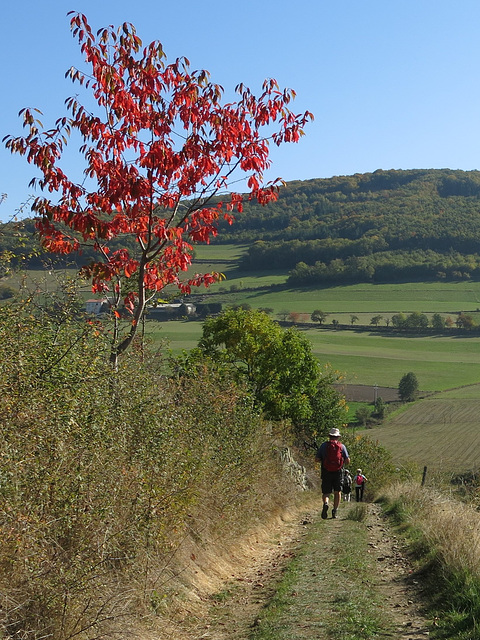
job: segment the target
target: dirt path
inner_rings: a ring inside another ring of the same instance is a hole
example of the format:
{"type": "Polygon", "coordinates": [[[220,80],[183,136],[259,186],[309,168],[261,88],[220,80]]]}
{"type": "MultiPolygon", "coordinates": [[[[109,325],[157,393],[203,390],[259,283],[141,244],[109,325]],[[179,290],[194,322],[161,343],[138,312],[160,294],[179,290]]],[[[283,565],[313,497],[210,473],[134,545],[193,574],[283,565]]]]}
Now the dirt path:
{"type": "MultiPolygon", "coordinates": [[[[300,518],[273,531],[270,541],[263,545],[247,570],[239,571],[221,592],[212,597],[208,621],[199,622],[194,634],[195,640],[248,640],[261,620],[264,608],[275,594],[276,586],[289,562],[300,552],[314,522],[319,522],[319,509],[311,509],[300,518]]],[[[365,551],[374,561],[376,575],[372,585],[390,626],[381,637],[402,640],[424,640],[429,634],[430,621],[423,617],[419,597],[420,586],[416,580],[402,544],[383,517],[379,505],[367,504],[367,517],[363,525],[367,530],[367,547],[365,551]]],[[[327,638],[322,627],[320,612],[333,606],[324,592],[320,576],[310,569],[313,576],[317,575],[317,584],[310,579],[304,588],[317,590],[313,600],[319,604],[316,608],[306,607],[301,625],[292,621],[291,637],[302,638],[327,638]]],[[[343,504],[340,510],[341,514],[337,521],[327,520],[321,528],[321,543],[315,549],[316,566],[330,561],[331,546],[343,527],[348,526],[344,516],[353,505],[343,504]]]]}
{"type": "Polygon", "coordinates": [[[405,547],[382,516],[380,505],[368,504],[368,516],[366,524],[369,534],[368,553],[373,554],[377,561],[379,578],[378,588],[386,611],[396,629],[398,638],[414,640],[425,638],[429,635],[429,628],[432,622],[423,616],[421,605],[420,585],[413,575],[413,569],[407,557],[405,547]]]}

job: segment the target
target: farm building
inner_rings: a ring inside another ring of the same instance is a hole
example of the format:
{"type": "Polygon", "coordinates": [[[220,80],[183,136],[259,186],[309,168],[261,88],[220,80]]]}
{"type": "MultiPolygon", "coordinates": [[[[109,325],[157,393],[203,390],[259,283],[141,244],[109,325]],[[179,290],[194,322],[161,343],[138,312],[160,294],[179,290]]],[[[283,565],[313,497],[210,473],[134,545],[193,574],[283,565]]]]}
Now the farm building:
{"type": "Polygon", "coordinates": [[[178,302],[180,303],[161,304],[155,307],[149,308],[147,314],[148,319],[160,320],[165,320],[187,316],[193,316],[196,311],[195,305],[188,303],[178,302]]]}
{"type": "Polygon", "coordinates": [[[107,299],[90,299],[86,301],[86,313],[90,315],[99,315],[104,313],[108,313],[110,309],[110,305],[107,299]]]}

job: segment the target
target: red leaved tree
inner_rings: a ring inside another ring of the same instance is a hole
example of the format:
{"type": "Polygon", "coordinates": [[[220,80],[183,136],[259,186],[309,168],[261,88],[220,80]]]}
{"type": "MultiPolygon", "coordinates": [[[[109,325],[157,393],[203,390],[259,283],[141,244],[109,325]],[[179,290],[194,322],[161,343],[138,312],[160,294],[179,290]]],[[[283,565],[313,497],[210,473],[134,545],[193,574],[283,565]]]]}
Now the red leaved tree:
{"type": "Polygon", "coordinates": [[[72,67],[66,75],[93,93],[94,108],[82,105],[76,96],[66,100],[68,116],[59,118],[52,129],[45,129],[37,117],[38,109],[21,110],[27,135],[21,137],[7,136],[4,140],[11,151],[23,155],[40,170],[42,176],[31,181],[48,195],[36,198],[32,206],[42,243],[47,250],[63,254],[81,250],[84,243],[92,244],[98,256],[93,263],[82,269],[82,275],[91,279],[93,292],[108,292],[115,316],[115,327],[112,345],[112,363],[131,345],[149,299],[168,285],[175,285],[182,293],[189,293],[192,286],[208,285],[218,279],[218,273],[184,275],[191,263],[193,242],[206,242],[217,233],[217,222],[221,215],[231,222],[235,212],[241,212],[243,198],[254,199],[263,204],[276,199],[279,180],[264,185],[263,173],[269,166],[269,143],[298,142],[303,127],[313,116],[308,112],[297,116],[287,108],[295,93],[290,90],[280,91],[275,80],[264,81],[261,95],[257,98],[243,85],[237,86],[238,101],[222,104],[223,88],[210,82],[207,71],[190,71],[189,61],[183,58],[167,65],[161,43],[154,42],[144,48],[132,25],[126,23],[116,30],[111,26],[94,33],[84,15],[71,12],[71,27],[89,66],[89,74],[72,67]],[[83,176],[74,181],[59,167],[72,133],[79,135],[83,143],[80,150],[85,162],[83,176]],[[132,313],[132,321],[126,334],[121,336],[118,310],[121,303],[132,313]],[[239,171],[247,179],[248,195],[230,192],[230,184],[239,171]],[[137,249],[110,250],[110,242],[119,237],[134,237],[137,249]],[[213,196],[228,192],[223,203],[213,196]]]}

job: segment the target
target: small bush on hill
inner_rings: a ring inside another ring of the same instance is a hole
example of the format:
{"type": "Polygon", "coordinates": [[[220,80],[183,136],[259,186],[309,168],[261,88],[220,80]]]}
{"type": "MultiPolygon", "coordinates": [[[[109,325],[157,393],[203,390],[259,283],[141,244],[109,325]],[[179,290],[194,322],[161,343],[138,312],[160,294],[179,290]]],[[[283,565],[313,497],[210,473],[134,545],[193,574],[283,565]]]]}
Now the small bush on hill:
{"type": "Polygon", "coordinates": [[[373,499],[381,488],[391,483],[395,475],[395,469],[390,452],[366,436],[355,435],[347,431],[342,433],[342,441],[347,447],[350,456],[352,469],[361,468],[363,472],[368,479],[365,489],[365,495],[367,500],[373,499]]]}

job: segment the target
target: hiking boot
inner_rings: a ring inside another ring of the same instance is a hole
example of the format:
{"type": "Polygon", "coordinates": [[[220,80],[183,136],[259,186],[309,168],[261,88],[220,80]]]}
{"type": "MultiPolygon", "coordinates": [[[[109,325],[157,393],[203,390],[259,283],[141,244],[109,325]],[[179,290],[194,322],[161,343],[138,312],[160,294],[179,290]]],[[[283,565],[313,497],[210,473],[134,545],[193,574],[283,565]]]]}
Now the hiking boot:
{"type": "Polygon", "coordinates": [[[329,504],[324,504],[323,507],[321,515],[322,520],[323,519],[327,519],[328,505],[329,504]]]}
{"type": "Polygon", "coordinates": [[[336,519],[337,510],[335,509],[333,509],[332,512],[332,519],[336,519]]]}

